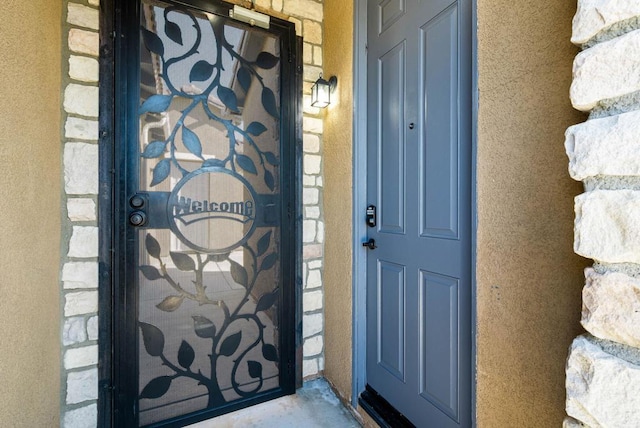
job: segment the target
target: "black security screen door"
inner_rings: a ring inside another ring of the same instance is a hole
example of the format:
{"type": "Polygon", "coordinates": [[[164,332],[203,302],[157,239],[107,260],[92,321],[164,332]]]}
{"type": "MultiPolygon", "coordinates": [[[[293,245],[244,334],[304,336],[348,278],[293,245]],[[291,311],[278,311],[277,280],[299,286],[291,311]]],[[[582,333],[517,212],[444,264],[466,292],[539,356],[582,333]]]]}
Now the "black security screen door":
{"type": "Polygon", "coordinates": [[[296,133],[297,103],[296,42],[292,25],[272,20],[269,30],[249,26],[229,18],[229,6],[214,1],[180,2],[143,0],[115,2],[115,162],[112,332],[112,426],[179,426],[294,392],[297,248],[296,242],[296,133]]]}

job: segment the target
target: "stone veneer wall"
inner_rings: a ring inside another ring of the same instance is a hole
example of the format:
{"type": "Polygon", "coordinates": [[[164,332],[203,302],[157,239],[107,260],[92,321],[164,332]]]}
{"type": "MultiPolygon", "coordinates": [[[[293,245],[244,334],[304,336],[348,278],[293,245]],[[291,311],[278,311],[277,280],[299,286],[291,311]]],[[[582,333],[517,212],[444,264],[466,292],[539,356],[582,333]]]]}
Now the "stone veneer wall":
{"type": "Polygon", "coordinates": [[[569,170],[572,177],[584,183],[585,193],[575,198],[575,252],[596,262],[585,270],[586,284],[583,290],[582,324],[589,333],[575,339],[571,347],[566,369],[566,411],[569,416],[564,423],[564,427],[640,427],[640,1],[580,0],[573,24],[572,42],[584,48],[575,59],[571,99],[575,108],[590,113],[588,121],[567,129],[565,147],[570,160],[569,170]]]}
{"type": "MultiPolygon", "coordinates": [[[[61,425],[66,428],[95,427],[97,422],[98,354],[98,231],[97,208],[98,180],[98,100],[99,0],[63,0],[65,26],[63,36],[64,143],[63,167],[64,171],[61,294],[63,302],[63,329],[61,337],[63,352],[61,407],[61,425]]],[[[303,130],[304,134],[303,217],[303,271],[304,275],[303,318],[304,356],[303,375],[306,379],[321,374],[324,368],[323,258],[324,224],[322,209],[322,143],[323,123],[321,111],[310,106],[310,88],[322,70],[323,14],[323,0],[256,0],[255,7],[279,16],[286,15],[296,26],[296,32],[304,38],[303,62],[304,66],[304,107],[303,130]]],[[[251,2],[238,0],[233,2],[250,8],[251,2]]]]}

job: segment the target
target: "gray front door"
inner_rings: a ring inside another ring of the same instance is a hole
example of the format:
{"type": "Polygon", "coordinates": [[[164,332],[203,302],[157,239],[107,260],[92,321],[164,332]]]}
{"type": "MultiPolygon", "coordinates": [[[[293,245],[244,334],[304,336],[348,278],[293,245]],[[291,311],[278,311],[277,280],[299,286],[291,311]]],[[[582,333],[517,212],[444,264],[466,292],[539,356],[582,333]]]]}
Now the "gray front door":
{"type": "Polygon", "coordinates": [[[377,206],[377,225],[369,229],[369,238],[374,239],[377,248],[367,250],[367,384],[417,427],[466,427],[471,425],[471,132],[470,0],[377,0],[368,2],[368,156],[367,203],[377,206]]]}

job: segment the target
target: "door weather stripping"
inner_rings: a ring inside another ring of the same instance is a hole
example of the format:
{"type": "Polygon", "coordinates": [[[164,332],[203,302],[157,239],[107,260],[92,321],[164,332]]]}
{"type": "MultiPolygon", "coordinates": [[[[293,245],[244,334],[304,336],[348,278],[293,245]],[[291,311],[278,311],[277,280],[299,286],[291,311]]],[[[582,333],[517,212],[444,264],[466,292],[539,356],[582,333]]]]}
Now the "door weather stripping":
{"type": "Polygon", "coordinates": [[[268,29],[270,24],[270,16],[251,10],[242,7],[235,4],[233,9],[229,11],[229,16],[234,19],[250,24],[252,26],[257,26],[263,28],[268,29]]]}

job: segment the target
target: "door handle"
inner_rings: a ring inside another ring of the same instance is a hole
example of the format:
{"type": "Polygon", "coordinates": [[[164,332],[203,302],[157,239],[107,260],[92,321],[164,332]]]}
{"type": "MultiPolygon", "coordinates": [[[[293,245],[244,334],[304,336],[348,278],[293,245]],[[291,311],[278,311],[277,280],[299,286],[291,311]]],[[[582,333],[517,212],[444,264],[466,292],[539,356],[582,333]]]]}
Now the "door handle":
{"type": "Polygon", "coordinates": [[[377,247],[374,239],[372,238],[371,238],[366,242],[362,243],[363,247],[366,247],[372,250],[376,249],[377,247]]]}

